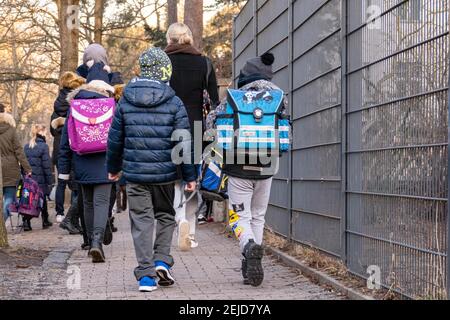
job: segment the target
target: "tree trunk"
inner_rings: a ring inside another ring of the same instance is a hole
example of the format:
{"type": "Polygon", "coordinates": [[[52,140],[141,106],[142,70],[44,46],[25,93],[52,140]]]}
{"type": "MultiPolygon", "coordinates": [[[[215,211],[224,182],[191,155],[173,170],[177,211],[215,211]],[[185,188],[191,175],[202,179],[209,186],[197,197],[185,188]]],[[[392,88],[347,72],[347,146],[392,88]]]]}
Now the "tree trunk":
{"type": "Polygon", "coordinates": [[[103,22],[104,4],[104,0],[96,0],[95,3],[95,14],[94,12],[95,19],[94,40],[95,43],[102,44],[102,30],[103,22]]]}
{"type": "Polygon", "coordinates": [[[189,0],[185,2],[184,15],[184,23],[189,26],[192,31],[194,40],[194,46],[198,48],[201,51],[203,48],[203,0],[189,0]]]}
{"type": "Polygon", "coordinates": [[[168,14],[167,23],[168,24],[167,26],[168,28],[171,24],[179,22],[178,21],[178,0],[168,0],[167,3],[167,10],[168,14]]]}
{"type": "Polygon", "coordinates": [[[1,154],[0,156],[0,210],[1,214],[0,221],[0,248],[4,248],[8,247],[7,233],[5,224],[3,216],[3,183],[2,172],[1,167],[2,169],[1,160],[1,154]]]}
{"type": "MultiPolygon", "coordinates": [[[[18,108],[19,110],[17,94],[18,94],[18,83],[19,82],[15,81],[12,84],[10,94],[10,98],[13,118],[17,121],[18,119],[18,108]]],[[[14,71],[17,75],[21,73],[20,67],[19,69],[19,61],[17,51],[16,39],[15,28],[14,23],[11,27],[12,43],[12,59],[14,71]]]]}
{"type": "Polygon", "coordinates": [[[159,5],[159,1],[156,1],[154,4],[154,9],[156,16],[157,21],[156,21],[157,23],[157,27],[156,25],[157,30],[161,30],[161,15],[159,9],[158,11],[159,5]]]}
{"type": "Polygon", "coordinates": [[[60,38],[61,56],[60,74],[61,74],[67,71],[74,71],[78,65],[78,53],[79,31],[79,18],[78,16],[79,0],[56,0],[58,11],[60,38]]]}

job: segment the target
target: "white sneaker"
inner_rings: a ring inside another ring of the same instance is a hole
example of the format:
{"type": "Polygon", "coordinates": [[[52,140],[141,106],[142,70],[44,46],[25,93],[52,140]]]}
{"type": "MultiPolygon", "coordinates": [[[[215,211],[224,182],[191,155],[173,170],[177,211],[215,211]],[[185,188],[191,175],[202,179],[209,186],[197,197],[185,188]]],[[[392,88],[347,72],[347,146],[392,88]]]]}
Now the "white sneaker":
{"type": "Polygon", "coordinates": [[[191,248],[197,248],[199,244],[198,243],[193,236],[188,237],[190,238],[191,248]]]}
{"type": "Polygon", "coordinates": [[[181,251],[189,251],[191,247],[191,241],[189,236],[190,228],[189,222],[186,220],[181,220],[178,225],[178,246],[181,251]]]}
{"type": "Polygon", "coordinates": [[[12,227],[12,223],[11,220],[12,222],[10,215],[5,222],[5,226],[8,230],[9,225],[10,226],[12,227]]]}
{"type": "Polygon", "coordinates": [[[60,215],[56,215],[56,221],[57,223],[61,223],[64,219],[64,216],[60,215]]]}

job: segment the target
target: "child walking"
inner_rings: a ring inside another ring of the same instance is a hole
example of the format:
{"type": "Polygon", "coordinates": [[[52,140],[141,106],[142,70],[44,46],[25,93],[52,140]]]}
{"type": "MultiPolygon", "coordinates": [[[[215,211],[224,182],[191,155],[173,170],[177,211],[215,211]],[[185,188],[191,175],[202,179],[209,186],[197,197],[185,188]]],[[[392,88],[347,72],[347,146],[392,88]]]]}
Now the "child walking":
{"type": "MultiPolygon", "coordinates": [[[[139,57],[140,76],[132,80],[124,89],[124,95],[118,106],[109,135],[107,162],[110,179],[118,181],[122,170],[126,180],[132,234],[138,265],[134,271],[140,291],[149,292],[157,289],[156,277],[160,286],[169,286],[175,283],[170,271],[174,263],[170,250],[175,225],[174,194],[174,183],[178,179],[177,166],[172,160],[172,150],[179,143],[171,139],[173,132],[181,129],[190,130],[189,120],[184,105],[168,84],[172,70],[170,59],[160,48],[150,48],[139,57]],[[153,232],[156,219],[156,237],[153,243],[153,232]]],[[[181,164],[183,180],[187,182],[187,190],[195,191],[196,170],[193,164],[181,164]]],[[[190,141],[182,141],[188,143],[190,149],[190,141]]]]}
{"type": "MultiPolygon", "coordinates": [[[[228,175],[228,187],[230,224],[240,243],[240,248],[243,256],[242,265],[242,273],[245,285],[260,286],[264,277],[264,273],[262,265],[263,251],[262,245],[265,222],[265,216],[269,201],[273,176],[277,172],[279,154],[268,163],[264,163],[258,159],[247,157],[241,163],[235,159],[225,159],[224,173],[228,175]]],[[[281,89],[271,82],[273,75],[272,65],[275,59],[272,53],[267,53],[259,57],[254,58],[247,61],[240,73],[238,83],[239,90],[244,91],[247,105],[254,106],[254,102],[262,97],[262,101],[254,111],[255,118],[259,107],[277,101],[279,105],[279,114],[281,119],[287,119],[286,111],[287,101],[283,98],[281,89]],[[277,98],[272,96],[274,91],[278,92],[277,98]]],[[[227,107],[227,101],[224,101],[217,109],[210,113],[207,120],[208,125],[211,129],[215,120],[224,114],[227,107]]],[[[257,141],[257,136],[251,136],[257,141]]]]}
{"type": "MultiPolygon", "coordinates": [[[[52,165],[49,152],[49,148],[46,142],[46,127],[42,125],[33,125],[31,132],[31,138],[29,143],[24,146],[24,151],[28,161],[32,169],[32,177],[39,185],[44,194],[44,201],[42,211],[42,226],[44,230],[52,226],[52,224],[49,220],[47,197],[50,193],[54,180],[52,169],[52,165]]],[[[31,217],[27,217],[23,216],[23,227],[24,231],[32,231],[31,222],[31,217]]]]}
{"type": "MultiPolygon", "coordinates": [[[[59,179],[69,180],[70,175],[73,165],[74,179],[81,187],[81,193],[83,198],[84,220],[90,245],[89,255],[92,259],[92,263],[100,263],[105,262],[105,257],[102,244],[109,245],[112,240],[112,234],[108,219],[109,206],[112,182],[108,178],[106,167],[106,152],[100,152],[84,154],[78,154],[72,150],[69,142],[68,129],[68,120],[66,120],[61,139],[61,143],[58,162],[59,179]]],[[[68,96],[68,101],[110,98],[114,93],[114,89],[109,82],[109,77],[110,69],[101,62],[97,63],[91,61],[87,63],[89,68],[86,84],[71,92],[68,96]]],[[[96,132],[87,132],[87,139],[91,139],[98,140],[96,132]]],[[[96,114],[101,114],[104,110],[99,106],[92,112],[96,114]]]]}

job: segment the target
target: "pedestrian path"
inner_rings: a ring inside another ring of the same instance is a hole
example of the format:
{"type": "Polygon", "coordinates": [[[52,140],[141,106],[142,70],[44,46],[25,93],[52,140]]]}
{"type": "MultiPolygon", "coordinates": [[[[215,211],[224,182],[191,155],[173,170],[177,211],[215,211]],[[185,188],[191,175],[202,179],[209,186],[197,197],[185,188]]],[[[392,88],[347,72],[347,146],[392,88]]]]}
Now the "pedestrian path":
{"type": "Polygon", "coordinates": [[[50,251],[50,256],[44,262],[44,267],[25,270],[10,270],[5,272],[5,283],[0,284],[0,299],[15,298],[50,299],[203,299],[211,300],[218,299],[232,300],[239,299],[343,299],[339,295],[315,284],[292,269],[284,266],[270,257],[264,258],[265,280],[261,287],[255,288],[242,285],[240,269],[241,256],[236,241],[227,237],[224,233],[223,226],[219,224],[211,224],[199,227],[197,239],[200,246],[189,252],[179,252],[174,245],[173,254],[176,263],[173,269],[173,274],[177,281],[173,287],[160,289],[151,293],[141,293],[137,291],[137,284],[133,275],[133,269],[136,264],[129,223],[127,214],[120,214],[115,217],[119,231],[114,235],[113,245],[105,246],[106,264],[91,264],[86,252],[79,249],[80,237],[67,235],[56,226],[48,230],[38,230],[39,223],[31,233],[10,236],[12,245],[25,245],[44,248],[50,251]],[[28,287],[31,281],[33,287],[28,287]]]}

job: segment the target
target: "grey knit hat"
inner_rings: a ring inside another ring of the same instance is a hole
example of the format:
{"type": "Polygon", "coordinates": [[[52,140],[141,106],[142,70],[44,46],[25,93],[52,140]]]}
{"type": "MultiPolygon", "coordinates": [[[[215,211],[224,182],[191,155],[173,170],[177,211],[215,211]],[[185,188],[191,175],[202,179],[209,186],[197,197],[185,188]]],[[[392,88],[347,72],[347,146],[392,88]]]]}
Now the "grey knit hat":
{"type": "Polygon", "coordinates": [[[267,53],[262,56],[250,59],[246,63],[240,72],[244,75],[242,76],[247,76],[255,74],[259,74],[265,76],[269,79],[273,79],[273,74],[272,65],[274,61],[274,57],[272,53],[267,53]]]}
{"type": "Polygon", "coordinates": [[[270,53],[266,53],[259,57],[253,58],[248,60],[242,69],[241,69],[238,82],[238,86],[240,87],[250,82],[261,79],[268,80],[272,80],[273,76],[273,70],[272,66],[275,60],[274,54],[270,53]]]}
{"type": "Polygon", "coordinates": [[[96,63],[100,63],[101,62],[105,65],[109,65],[108,60],[107,53],[105,48],[99,44],[95,43],[93,43],[88,46],[85,50],[83,56],[83,62],[85,65],[88,61],[92,60],[96,63]]]}
{"type": "Polygon", "coordinates": [[[170,59],[166,53],[160,48],[153,47],[147,50],[139,56],[139,61],[141,72],[141,77],[149,78],[166,82],[170,81],[172,74],[172,64],[170,59]]]}

